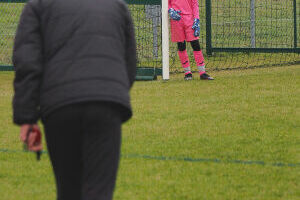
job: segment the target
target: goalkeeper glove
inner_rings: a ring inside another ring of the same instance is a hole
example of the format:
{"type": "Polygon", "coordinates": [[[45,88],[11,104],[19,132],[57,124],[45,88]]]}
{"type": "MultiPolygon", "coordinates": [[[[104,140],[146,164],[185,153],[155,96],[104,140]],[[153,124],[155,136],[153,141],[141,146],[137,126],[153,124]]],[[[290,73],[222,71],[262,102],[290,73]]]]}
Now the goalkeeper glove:
{"type": "Polygon", "coordinates": [[[171,8],[170,8],[168,12],[169,12],[169,15],[172,20],[179,21],[181,18],[180,14],[178,14],[182,12],[180,11],[176,11],[175,9],[171,8]]]}
{"type": "Polygon", "coordinates": [[[192,28],[194,31],[194,36],[197,37],[200,35],[200,23],[199,19],[195,18],[194,21],[192,28]]]}

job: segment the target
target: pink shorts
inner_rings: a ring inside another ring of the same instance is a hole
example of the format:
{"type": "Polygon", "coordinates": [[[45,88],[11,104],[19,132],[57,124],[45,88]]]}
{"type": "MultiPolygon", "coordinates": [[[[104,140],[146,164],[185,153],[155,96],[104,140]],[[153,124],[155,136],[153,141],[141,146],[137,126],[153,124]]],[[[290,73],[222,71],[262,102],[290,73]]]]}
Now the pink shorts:
{"type": "Polygon", "coordinates": [[[181,42],[185,41],[189,42],[194,40],[198,40],[200,38],[194,36],[194,30],[192,29],[193,23],[194,20],[193,15],[181,15],[181,20],[177,21],[173,20],[171,20],[171,38],[172,42],[181,42]]]}

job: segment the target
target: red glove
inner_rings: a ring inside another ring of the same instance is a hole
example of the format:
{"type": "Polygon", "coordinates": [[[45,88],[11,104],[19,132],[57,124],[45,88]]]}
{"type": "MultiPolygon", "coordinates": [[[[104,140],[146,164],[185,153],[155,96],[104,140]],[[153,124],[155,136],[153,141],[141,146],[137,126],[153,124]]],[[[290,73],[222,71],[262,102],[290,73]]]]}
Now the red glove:
{"type": "Polygon", "coordinates": [[[21,140],[24,144],[25,151],[26,150],[32,151],[37,153],[37,158],[39,159],[42,149],[43,149],[42,144],[42,135],[38,126],[39,125],[35,125],[25,124],[21,126],[20,137],[21,140]]]}

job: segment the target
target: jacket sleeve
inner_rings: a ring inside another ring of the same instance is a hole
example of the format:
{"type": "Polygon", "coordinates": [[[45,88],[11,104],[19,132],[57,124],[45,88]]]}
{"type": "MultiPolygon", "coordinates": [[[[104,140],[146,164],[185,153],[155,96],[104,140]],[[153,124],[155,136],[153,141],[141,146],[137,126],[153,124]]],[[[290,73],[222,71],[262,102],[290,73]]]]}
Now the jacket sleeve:
{"type": "Polygon", "coordinates": [[[42,38],[40,28],[39,16],[33,6],[32,1],[26,4],[23,10],[17,30],[14,46],[13,55],[13,63],[15,68],[14,91],[15,91],[13,99],[13,122],[19,125],[26,124],[32,124],[36,123],[39,118],[39,89],[41,82],[43,67],[42,44],[42,38]]]}
{"type": "Polygon", "coordinates": [[[194,18],[200,19],[199,18],[199,5],[198,0],[192,0],[192,6],[194,18]]]}
{"type": "Polygon", "coordinates": [[[126,22],[125,39],[126,37],[125,49],[126,63],[127,71],[130,83],[130,86],[131,88],[135,80],[136,76],[137,55],[136,48],[136,42],[135,37],[134,26],[131,15],[128,9],[126,9],[126,22]]]}

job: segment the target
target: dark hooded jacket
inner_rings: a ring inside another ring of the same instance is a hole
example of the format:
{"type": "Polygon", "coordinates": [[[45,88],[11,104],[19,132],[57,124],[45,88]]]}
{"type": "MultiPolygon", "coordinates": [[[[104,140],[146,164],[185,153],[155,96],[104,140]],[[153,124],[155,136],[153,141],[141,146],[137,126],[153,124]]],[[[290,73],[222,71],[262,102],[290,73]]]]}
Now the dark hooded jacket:
{"type": "Polygon", "coordinates": [[[124,122],[132,116],[129,91],[134,81],[136,73],[136,49],[134,35],[134,29],[131,17],[127,7],[123,0],[31,0],[26,4],[22,13],[16,35],[13,54],[13,63],[16,71],[14,83],[15,94],[13,100],[14,120],[16,124],[36,123],[39,118],[47,117],[50,113],[59,108],[70,104],[95,101],[113,102],[122,107],[122,117],[124,122]]]}

